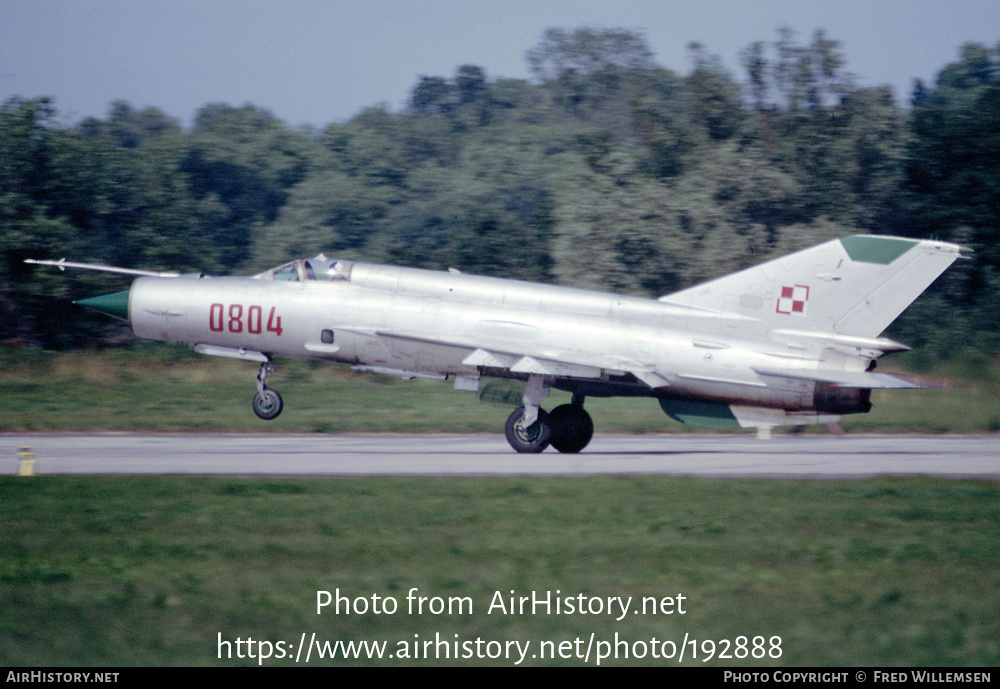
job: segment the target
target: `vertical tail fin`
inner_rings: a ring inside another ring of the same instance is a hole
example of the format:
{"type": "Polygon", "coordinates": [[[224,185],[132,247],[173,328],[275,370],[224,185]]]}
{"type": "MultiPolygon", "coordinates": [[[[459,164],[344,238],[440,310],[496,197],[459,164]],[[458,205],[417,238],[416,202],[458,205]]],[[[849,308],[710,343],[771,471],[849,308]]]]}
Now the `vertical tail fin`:
{"type": "Polygon", "coordinates": [[[960,256],[960,246],[943,242],[865,235],[855,235],[826,243],[663,297],[661,301],[712,311],[733,313],[763,321],[771,329],[788,329],[864,337],[876,337],[945,270],[960,256]]]}

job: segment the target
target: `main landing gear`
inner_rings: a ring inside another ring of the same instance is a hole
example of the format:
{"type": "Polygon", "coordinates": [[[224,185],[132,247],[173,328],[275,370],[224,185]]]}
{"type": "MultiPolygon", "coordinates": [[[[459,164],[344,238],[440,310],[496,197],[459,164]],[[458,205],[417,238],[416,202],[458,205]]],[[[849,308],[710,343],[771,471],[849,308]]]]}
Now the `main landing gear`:
{"type": "Polygon", "coordinates": [[[583,408],[583,398],[575,396],[572,403],[558,406],[549,413],[538,408],[537,419],[532,423],[527,425],[523,423],[525,415],[525,407],[519,407],[508,417],[505,427],[505,435],[511,447],[520,453],[538,453],[543,451],[550,445],[562,453],[578,453],[590,442],[594,429],[591,417],[583,408]]]}
{"type": "Polygon", "coordinates": [[[263,420],[271,420],[275,418],[281,413],[283,406],[282,398],[277,391],[267,388],[265,382],[268,375],[274,371],[274,365],[269,362],[265,362],[261,364],[257,378],[257,392],[252,399],[252,407],[255,414],[263,420]]]}

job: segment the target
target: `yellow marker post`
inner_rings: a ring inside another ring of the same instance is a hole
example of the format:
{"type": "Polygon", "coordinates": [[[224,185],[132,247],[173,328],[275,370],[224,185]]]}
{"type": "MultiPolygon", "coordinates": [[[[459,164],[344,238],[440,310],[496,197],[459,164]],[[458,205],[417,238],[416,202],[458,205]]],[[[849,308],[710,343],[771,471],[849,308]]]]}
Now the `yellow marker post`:
{"type": "Polygon", "coordinates": [[[24,446],[26,447],[21,447],[19,451],[20,461],[18,473],[19,476],[34,476],[35,455],[30,447],[24,446]]]}

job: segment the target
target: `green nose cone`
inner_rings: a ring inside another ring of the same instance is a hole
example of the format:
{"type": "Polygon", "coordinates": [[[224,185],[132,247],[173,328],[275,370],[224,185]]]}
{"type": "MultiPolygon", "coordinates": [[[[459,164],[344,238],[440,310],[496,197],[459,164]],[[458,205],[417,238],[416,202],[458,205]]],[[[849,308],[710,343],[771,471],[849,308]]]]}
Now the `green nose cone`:
{"type": "Polygon", "coordinates": [[[75,303],[86,308],[101,312],[110,316],[127,321],[129,316],[129,301],[130,291],[123,291],[117,293],[85,299],[76,301],[75,303]]]}

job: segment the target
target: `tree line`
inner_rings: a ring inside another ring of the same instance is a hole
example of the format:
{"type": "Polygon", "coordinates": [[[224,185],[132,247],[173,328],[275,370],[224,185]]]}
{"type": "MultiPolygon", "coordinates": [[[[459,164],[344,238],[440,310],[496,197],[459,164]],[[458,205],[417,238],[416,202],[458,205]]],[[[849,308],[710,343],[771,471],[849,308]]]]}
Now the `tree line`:
{"type": "Polygon", "coordinates": [[[936,238],[968,245],[973,257],[953,268],[895,325],[893,334],[942,358],[970,348],[992,355],[1000,346],[1000,48],[967,43],[930,85],[916,81],[907,107],[900,107],[889,88],[860,88],[853,82],[838,42],[819,30],[805,43],[784,27],[773,42],[754,43],[739,54],[743,75],[734,75],[701,44],[689,45],[690,69],[684,75],[659,65],[641,33],[614,29],[548,30],[526,56],[532,80],[491,79],[480,66],[461,65],[452,76],[419,76],[404,110],[370,107],[348,121],[316,129],[292,128],[256,105],[207,104],[187,128],[160,110],[116,102],[105,117],[61,125],[51,99],[11,99],[0,107],[0,340],[60,348],[115,342],[122,333],[69,307],[69,299],[109,290],[109,276],[34,270],[22,263],[27,257],[66,258],[121,266],[245,274],[319,251],[357,259],[463,271],[658,296],[823,240],[859,232],[936,238]]]}

